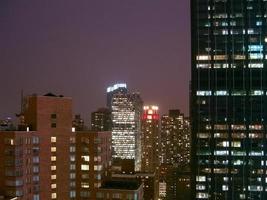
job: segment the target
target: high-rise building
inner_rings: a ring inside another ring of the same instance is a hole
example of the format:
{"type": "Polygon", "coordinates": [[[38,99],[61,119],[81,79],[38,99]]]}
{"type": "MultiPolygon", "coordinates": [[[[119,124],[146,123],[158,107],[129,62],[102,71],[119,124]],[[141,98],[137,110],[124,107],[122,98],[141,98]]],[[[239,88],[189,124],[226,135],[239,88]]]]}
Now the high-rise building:
{"type": "Polygon", "coordinates": [[[192,194],[194,199],[267,199],[267,177],[266,172],[267,154],[266,147],[267,95],[266,44],[267,40],[266,33],[266,13],[267,1],[263,0],[191,0],[192,40],[192,73],[191,96],[192,140],[192,194]]]}
{"type": "Polygon", "coordinates": [[[182,166],[189,165],[190,157],[190,126],[188,118],[184,117],[184,114],[179,111],[181,110],[169,110],[169,114],[167,115],[163,115],[161,119],[161,162],[165,164],[170,164],[178,166],[182,166]]]}
{"type": "Polygon", "coordinates": [[[107,108],[99,108],[99,109],[91,114],[91,129],[94,131],[110,131],[112,130],[111,115],[111,111],[107,108]]]}
{"type": "Polygon", "coordinates": [[[137,171],[140,170],[141,160],[141,122],[142,104],[142,100],[139,93],[129,93],[126,88],[126,84],[120,84],[108,88],[108,102],[109,100],[109,94],[111,98],[112,134],[113,159],[130,159],[134,160],[135,164],[135,168],[137,171]]]}
{"type": "Polygon", "coordinates": [[[27,97],[23,113],[25,119],[26,131],[4,131],[0,133],[1,150],[0,153],[0,174],[0,188],[4,191],[4,195],[9,198],[16,197],[23,199],[71,199],[71,194],[75,193],[75,187],[70,186],[70,179],[69,174],[71,174],[70,165],[70,137],[74,134],[72,131],[72,99],[67,97],[57,96],[50,94],[42,96],[35,95],[27,97]]]}
{"type": "Polygon", "coordinates": [[[72,122],[72,127],[74,127],[76,131],[82,131],[86,129],[86,128],[84,124],[84,120],[82,119],[80,114],[76,114],[78,115],[75,115],[74,120],[72,122]]]}
{"type": "Polygon", "coordinates": [[[73,153],[74,151],[76,156],[75,160],[75,164],[71,167],[76,170],[76,198],[74,198],[78,200],[89,199],[96,199],[96,195],[98,190],[102,185],[105,180],[106,182],[110,175],[111,163],[111,132],[81,131],[76,132],[75,140],[72,141],[73,147],[73,153]]]}
{"type": "Polygon", "coordinates": [[[177,182],[178,178],[175,178],[178,171],[183,172],[185,168],[188,169],[190,161],[190,126],[188,118],[184,117],[184,114],[180,112],[180,110],[177,109],[173,110],[169,110],[168,115],[163,115],[161,119],[161,160],[160,175],[159,184],[163,186],[162,188],[161,197],[164,199],[179,199],[177,195],[180,193],[184,193],[186,191],[180,191],[177,182]],[[165,187],[165,193],[164,189],[165,187]]]}
{"type": "Polygon", "coordinates": [[[158,106],[144,106],[143,108],[143,112],[141,126],[142,126],[141,137],[142,156],[141,169],[142,172],[147,172],[154,173],[159,166],[160,162],[160,129],[159,125],[160,119],[158,111],[158,106]]]}
{"type": "Polygon", "coordinates": [[[123,83],[117,83],[119,84],[114,84],[114,85],[107,88],[107,106],[111,111],[112,109],[112,102],[113,94],[120,93],[126,94],[128,93],[127,84],[123,83]]]}

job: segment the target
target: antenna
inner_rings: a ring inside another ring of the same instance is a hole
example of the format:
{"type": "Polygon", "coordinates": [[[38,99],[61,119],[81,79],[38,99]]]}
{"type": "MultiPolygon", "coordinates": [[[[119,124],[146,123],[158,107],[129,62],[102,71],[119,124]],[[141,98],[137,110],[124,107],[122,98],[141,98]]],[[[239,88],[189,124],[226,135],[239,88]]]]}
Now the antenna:
{"type": "Polygon", "coordinates": [[[21,91],[21,113],[19,114],[22,114],[23,110],[23,101],[24,95],[23,97],[24,93],[23,95],[23,88],[21,91]]]}

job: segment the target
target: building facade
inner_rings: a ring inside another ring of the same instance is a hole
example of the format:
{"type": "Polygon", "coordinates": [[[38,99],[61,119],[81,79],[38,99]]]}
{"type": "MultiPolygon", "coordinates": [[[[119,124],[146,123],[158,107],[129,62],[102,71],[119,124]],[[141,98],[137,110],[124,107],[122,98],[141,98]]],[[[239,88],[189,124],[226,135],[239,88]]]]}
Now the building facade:
{"type": "Polygon", "coordinates": [[[142,154],[141,171],[144,172],[148,172],[153,173],[159,168],[160,162],[160,126],[159,128],[160,119],[158,111],[158,106],[144,106],[143,109],[142,122],[141,143],[142,154]]]}
{"type": "Polygon", "coordinates": [[[266,136],[267,104],[266,41],[266,12],[267,2],[263,0],[191,0],[192,54],[191,114],[192,124],[192,199],[267,199],[266,166],[267,156],[266,136]]]}
{"type": "Polygon", "coordinates": [[[183,113],[180,112],[180,110],[169,110],[169,114],[161,116],[161,163],[174,165],[179,166],[184,166],[189,165],[190,157],[190,124],[189,119],[185,117],[183,113]]]}
{"type": "Polygon", "coordinates": [[[111,111],[107,108],[99,108],[99,109],[91,114],[91,130],[96,131],[111,131],[112,129],[111,115],[111,111]]]}
{"type": "Polygon", "coordinates": [[[77,131],[75,139],[75,155],[76,155],[74,168],[76,172],[76,198],[74,198],[78,200],[89,199],[96,200],[96,194],[98,190],[102,185],[110,176],[111,162],[111,132],[81,131],[77,131]]]}
{"type": "Polygon", "coordinates": [[[72,123],[72,127],[74,127],[76,131],[82,131],[86,129],[86,128],[84,124],[84,120],[82,119],[80,114],[76,114],[78,115],[75,115],[73,120],[72,123]]]}
{"type": "Polygon", "coordinates": [[[30,199],[38,200],[41,199],[71,199],[75,198],[75,186],[72,188],[70,175],[71,173],[70,165],[71,165],[69,152],[70,144],[70,139],[74,133],[72,131],[72,99],[67,97],[57,96],[50,94],[42,96],[33,95],[26,98],[25,105],[22,113],[25,119],[25,124],[26,130],[18,131],[8,131],[0,132],[1,149],[0,154],[1,164],[1,184],[0,188],[4,190],[4,195],[9,198],[16,197],[23,200],[30,199]]]}
{"type": "Polygon", "coordinates": [[[112,92],[111,105],[112,130],[112,139],[113,159],[127,159],[134,160],[135,164],[135,168],[137,171],[140,170],[141,164],[141,123],[142,103],[142,99],[138,93],[128,93],[123,87],[123,90],[119,89],[113,90],[112,91],[108,89],[108,91],[112,92]]]}

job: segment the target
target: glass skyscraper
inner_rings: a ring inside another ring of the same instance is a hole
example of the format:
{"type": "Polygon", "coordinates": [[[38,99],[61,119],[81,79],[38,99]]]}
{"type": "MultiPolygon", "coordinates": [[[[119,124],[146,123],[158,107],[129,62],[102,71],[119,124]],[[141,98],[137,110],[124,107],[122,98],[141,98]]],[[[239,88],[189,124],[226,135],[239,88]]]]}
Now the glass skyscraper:
{"type": "Polygon", "coordinates": [[[107,89],[107,96],[108,101],[107,103],[108,105],[110,100],[111,115],[112,123],[112,142],[113,158],[125,159],[134,160],[135,166],[135,171],[140,171],[141,165],[141,118],[143,102],[139,94],[140,93],[129,93],[127,89],[126,84],[117,84],[107,89]]]}
{"type": "Polygon", "coordinates": [[[267,22],[267,0],[191,0],[192,51],[192,74],[191,97],[192,139],[192,199],[267,199],[267,142],[266,138],[267,104],[267,73],[266,66],[267,52],[266,48],[267,40],[266,26],[267,22]]]}

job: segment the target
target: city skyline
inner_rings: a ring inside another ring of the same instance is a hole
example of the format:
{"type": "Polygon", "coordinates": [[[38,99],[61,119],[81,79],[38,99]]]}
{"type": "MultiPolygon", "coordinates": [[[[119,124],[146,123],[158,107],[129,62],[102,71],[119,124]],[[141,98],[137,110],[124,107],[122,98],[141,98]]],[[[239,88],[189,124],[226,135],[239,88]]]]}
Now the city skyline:
{"type": "Polygon", "coordinates": [[[96,109],[105,105],[105,95],[106,87],[117,82],[126,82],[132,91],[139,91],[147,104],[157,104],[160,108],[160,114],[165,114],[169,108],[179,108],[188,116],[190,65],[190,44],[189,1],[178,1],[161,2],[156,0],[153,4],[146,2],[95,1],[85,2],[74,2],[58,1],[53,3],[32,1],[27,4],[20,2],[0,2],[1,19],[0,24],[4,31],[0,33],[1,48],[0,61],[3,76],[0,81],[2,94],[1,103],[6,106],[1,107],[0,118],[14,117],[14,113],[19,112],[20,92],[24,90],[26,96],[34,93],[43,94],[50,92],[73,97],[75,113],[80,114],[88,125],[90,113],[96,109]]]}

